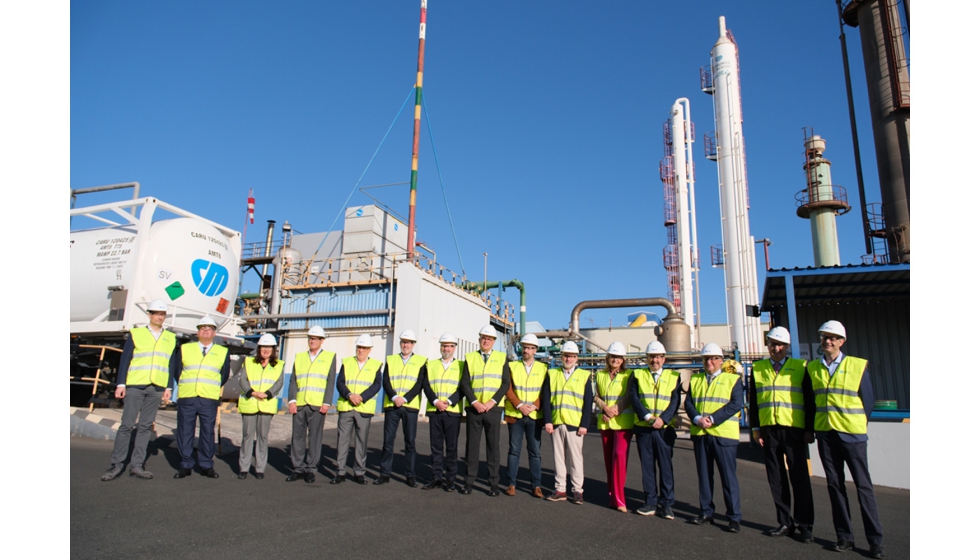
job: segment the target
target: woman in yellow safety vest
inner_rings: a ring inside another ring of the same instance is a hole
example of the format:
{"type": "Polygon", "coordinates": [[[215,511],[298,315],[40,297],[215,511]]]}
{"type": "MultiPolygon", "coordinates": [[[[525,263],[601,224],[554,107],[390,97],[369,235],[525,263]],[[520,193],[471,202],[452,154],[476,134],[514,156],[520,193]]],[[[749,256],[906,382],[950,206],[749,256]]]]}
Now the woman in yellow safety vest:
{"type": "Polygon", "coordinates": [[[245,366],[239,377],[241,391],[238,407],[243,422],[242,441],[239,460],[240,466],[238,478],[245,479],[249,471],[253,452],[253,441],[255,450],[255,477],[263,480],[268,454],[268,438],[272,418],[278,411],[278,402],[276,398],[283,386],[283,361],[276,359],[277,342],[274,336],[267,333],[260,337],[254,358],[246,360],[245,366]]]}
{"type": "Polygon", "coordinates": [[[595,374],[595,402],[601,415],[597,421],[601,436],[607,476],[607,485],[609,500],[609,507],[624,513],[628,512],[625,499],[625,487],[629,450],[635,418],[631,407],[627,388],[632,372],[625,367],[625,346],[620,342],[613,342],[608,348],[606,358],[606,367],[595,374]]]}

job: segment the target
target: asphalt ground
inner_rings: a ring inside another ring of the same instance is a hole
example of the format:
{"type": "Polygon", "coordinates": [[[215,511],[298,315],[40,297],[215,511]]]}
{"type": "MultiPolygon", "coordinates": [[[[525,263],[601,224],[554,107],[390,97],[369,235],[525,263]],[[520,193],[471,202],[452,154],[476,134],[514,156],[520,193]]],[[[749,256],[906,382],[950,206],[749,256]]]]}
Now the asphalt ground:
{"type": "MultiPolygon", "coordinates": [[[[608,509],[601,443],[598,433],[589,432],[584,445],[585,505],[549,502],[531,497],[526,452],[522,454],[517,496],[488,497],[485,461],[472,496],[404,486],[401,434],[397,441],[392,482],[386,485],[328,484],[335,470],[336,429],[324,432],[324,459],[315,483],[284,482],[290,468],[286,442],[273,442],[265,480],[237,480],[238,449],[225,445],[224,454],[215,458],[219,480],[196,475],[180,480],[171,478],[180,462],[175,445],[165,436],[150,443],[147,468],[157,476],[148,482],[123,475],[110,483],[98,480],[108,465],[113,442],[71,437],[71,558],[245,558],[296,555],[377,557],[391,555],[436,558],[489,558],[503,555],[527,558],[675,557],[692,558],[807,558],[840,559],[866,557],[868,548],[853,485],[848,483],[858,551],[840,554],[828,549],[836,541],[824,478],[812,478],[816,517],[814,544],[764,536],[763,531],[775,525],[775,513],[759,449],[744,443],[739,446],[738,477],[741,491],[742,533],[726,534],[720,479],[715,483],[716,526],[696,526],[686,522],[698,514],[697,480],[691,441],[678,438],[674,453],[676,520],[670,521],[631,513],[644,503],[636,444],[631,445],[626,492],[630,515],[608,509]]],[[[883,527],[886,558],[910,557],[910,491],[878,487],[876,493],[883,527]]],[[[417,443],[420,453],[416,468],[421,483],[430,478],[428,424],[420,422],[417,443]]],[[[375,422],[371,427],[368,466],[369,482],[377,476],[383,432],[382,424],[375,422]]],[[[550,435],[542,435],[543,487],[553,488],[553,464],[550,435]]],[[[506,483],[507,426],[501,426],[501,483],[506,483]]],[[[465,450],[465,425],[459,440],[460,451],[465,450]]],[[[466,473],[461,455],[460,474],[466,473]]]]}

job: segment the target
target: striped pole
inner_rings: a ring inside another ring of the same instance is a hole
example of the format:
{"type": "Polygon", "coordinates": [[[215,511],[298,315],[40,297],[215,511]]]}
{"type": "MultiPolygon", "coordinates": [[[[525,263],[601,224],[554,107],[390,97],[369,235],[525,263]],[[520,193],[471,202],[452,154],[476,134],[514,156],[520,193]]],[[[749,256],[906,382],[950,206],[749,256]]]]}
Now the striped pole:
{"type": "Polygon", "coordinates": [[[409,259],[414,259],[415,235],[415,218],[417,187],[421,113],[422,107],[422,94],[426,24],[427,0],[421,0],[418,55],[417,76],[415,91],[415,103],[413,141],[411,169],[408,244],[407,248],[409,259]]]}

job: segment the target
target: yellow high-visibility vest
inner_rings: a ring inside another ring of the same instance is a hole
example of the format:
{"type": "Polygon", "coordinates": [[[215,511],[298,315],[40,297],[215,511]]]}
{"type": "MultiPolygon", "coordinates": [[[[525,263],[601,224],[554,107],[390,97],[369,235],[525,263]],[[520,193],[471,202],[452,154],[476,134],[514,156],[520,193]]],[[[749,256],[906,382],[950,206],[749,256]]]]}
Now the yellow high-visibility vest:
{"type": "MultiPolygon", "coordinates": [[[[529,375],[523,361],[510,362],[511,380],[511,385],[515,393],[522,403],[532,404],[540,395],[548,369],[544,363],[538,362],[533,363],[530,374],[529,375]]],[[[505,400],[505,415],[516,418],[520,418],[524,415],[509,401],[505,400]]],[[[540,408],[532,412],[529,417],[536,420],[541,418],[540,408]]]]}
{"type": "MultiPolygon", "coordinates": [[[[596,373],[596,389],[599,397],[609,406],[615,405],[623,394],[627,393],[628,382],[632,374],[632,370],[622,370],[611,380],[609,371],[603,369],[596,373]]],[[[622,430],[631,429],[635,423],[635,413],[627,403],[626,408],[608,422],[604,421],[601,414],[599,415],[598,426],[600,430],[622,430]]]]}
{"type": "MultiPolygon", "coordinates": [[[[260,364],[256,363],[253,358],[247,358],[245,364],[245,373],[254,392],[266,392],[282,377],[284,362],[278,359],[275,366],[268,365],[264,367],[260,364]]],[[[241,414],[253,414],[257,413],[274,414],[278,413],[278,401],[275,397],[262,400],[252,397],[245,397],[244,393],[239,396],[238,409],[241,414]]]]}
{"type": "Polygon", "coordinates": [[[329,377],[329,369],[335,357],[335,352],[322,351],[318,353],[315,359],[311,362],[309,352],[304,351],[295,355],[293,368],[297,386],[297,394],[296,403],[299,408],[307,405],[319,408],[323,405],[329,377]]]}
{"type": "MultiPolygon", "coordinates": [[[[661,416],[669,405],[672,392],[677,386],[679,378],[679,373],[673,370],[663,369],[656,384],[653,379],[653,373],[647,368],[633,370],[633,374],[637,381],[638,387],[638,396],[643,404],[655,418],[661,416]]],[[[651,427],[652,423],[636,416],[635,426],[651,427]]],[[[676,425],[676,414],[671,420],[669,424],[665,424],[663,428],[676,425]]]]}
{"type": "Polygon", "coordinates": [[[800,359],[786,358],[779,372],[775,371],[769,359],[760,360],[753,363],[753,374],[760,427],[778,425],[803,429],[805,425],[804,399],[802,385],[806,370],[806,361],[800,359]]]}
{"type": "MultiPolygon", "coordinates": [[[[720,372],[709,385],[705,371],[692,375],[688,398],[692,398],[696,409],[700,415],[705,416],[717,411],[722,408],[731,401],[731,394],[734,386],[741,378],[739,374],[720,372]]],[[[706,430],[692,423],[690,434],[693,436],[711,435],[713,436],[737,440],[739,439],[739,427],[738,420],[741,413],[739,412],[719,424],[715,424],[706,430]]]]}
{"type": "Polygon", "coordinates": [[[563,369],[550,369],[548,373],[551,390],[552,420],[553,425],[564,425],[577,428],[581,423],[584,407],[592,404],[584,402],[586,388],[590,378],[589,372],[583,369],[575,368],[566,381],[563,369]]]}
{"type": "Polygon", "coordinates": [[[176,347],[176,336],[171,332],[164,329],[158,338],[154,337],[148,327],[132,328],[130,332],[134,346],[133,355],[126,376],[126,385],[153,385],[166,388],[169,380],[169,366],[172,355],[176,347]]]}
{"type": "MultiPolygon", "coordinates": [[[[414,354],[404,363],[400,354],[396,354],[387,357],[387,372],[389,381],[396,394],[403,396],[418,382],[421,368],[425,365],[426,361],[425,357],[414,354]]],[[[411,401],[404,403],[404,407],[415,410],[420,409],[421,391],[411,401]]],[[[383,404],[384,408],[394,407],[394,403],[385,394],[383,404]]]]}
{"type": "Polygon", "coordinates": [[[181,345],[182,370],[178,385],[178,398],[187,398],[196,397],[219,400],[221,388],[221,377],[220,372],[228,353],[227,348],[213,343],[206,356],[204,355],[198,342],[190,342],[181,345]]]}
{"type": "Polygon", "coordinates": [[[863,402],[859,394],[860,385],[867,366],[867,360],[849,356],[845,356],[832,377],[820,359],[810,361],[807,368],[812,380],[816,404],[816,412],[814,429],[819,432],[832,430],[853,434],[867,434],[867,418],[863,402]]]}

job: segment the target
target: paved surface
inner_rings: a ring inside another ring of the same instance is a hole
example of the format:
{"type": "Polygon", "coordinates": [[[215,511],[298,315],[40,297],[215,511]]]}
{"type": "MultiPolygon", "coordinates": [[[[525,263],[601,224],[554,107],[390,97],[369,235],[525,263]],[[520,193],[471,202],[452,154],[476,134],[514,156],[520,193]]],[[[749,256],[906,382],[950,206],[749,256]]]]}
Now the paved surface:
{"type": "MultiPolygon", "coordinates": [[[[523,457],[517,496],[487,497],[486,467],[483,463],[475,492],[470,496],[409,488],[402,483],[402,456],[395,454],[395,477],[389,485],[327,484],[335,469],[336,429],[327,429],[324,436],[325,459],[315,484],[283,481],[289,470],[286,441],[273,442],[265,481],[236,479],[238,450],[227,443],[215,466],[221,478],[213,480],[197,475],[180,481],[171,478],[180,460],[170,438],[162,436],[151,442],[147,467],[158,476],[149,482],[124,476],[107,483],[98,481],[110,457],[112,442],[71,437],[71,558],[220,558],[279,557],[302,554],[377,557],[396,547],[405,557],[454,558],[485,558],[515,555],[531,558],[663,557],[702,558],[734,557],[842,559],[864,557],[867,553],[854,487],[848,484],[859,551],[840,555],[826,549],[835,540],[825,482],[820,478],[813,478],[817,522],[814,529],[817,543],[805,545],[787,538],[768,538],[761,533],[775,524],[775,515],[759,452],[745,444],[740,447],[738,471],[742,497],[743,526],[740,535],[727,534],[718,526],[695,526],[685,522],[697,514],[697,481],[690,441],[678,440],[674,459],[677,501],[674,521],[617,512],[606,508],[605,474],[598,433],[588,433],[585,445],[585,506],[532,499],[525,452],[523,457]]],[[[884,528],[886,558],[909,558],[910,491],[880,487],[876,490],[884,528]]],[[[637,454],[631,449],[626,495],[631,509],[641,506],[643,498],[637,454]]],[[[420,423],[417,443],[421,452],[416,470],[423,481],[429,478],[428,424],[420,423]]],[[[374,422],[370,434],[369,479],[377,476],[383,427],[374,422]]],[[[553,463],[549,436],[543,435],[544,488],[553,485],[553,463]]],[[[717,520],[724,520],[720,481],[716,481],[717,520]]],[[[507,431],[503,426],[501,438],[502,463],[506,464],[507,431]]],[[[465,426],[459,447],[464,448],[465,426]]]]}

